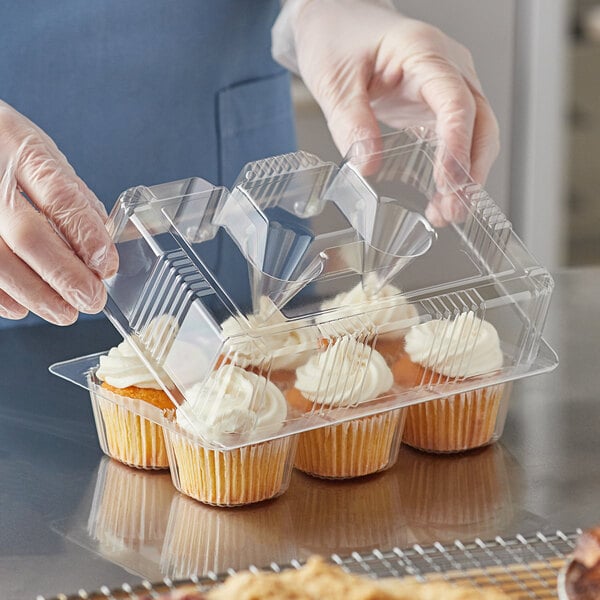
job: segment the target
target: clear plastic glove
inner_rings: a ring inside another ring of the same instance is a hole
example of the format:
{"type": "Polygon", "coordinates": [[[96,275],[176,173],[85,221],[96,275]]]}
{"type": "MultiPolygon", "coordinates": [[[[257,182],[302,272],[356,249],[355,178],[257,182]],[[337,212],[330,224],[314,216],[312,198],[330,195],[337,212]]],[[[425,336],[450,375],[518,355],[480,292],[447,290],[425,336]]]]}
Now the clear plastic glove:
{"type": "Polygon", "coordinates": [[[78,312],[95,313],[102,309],[106,300],[106,291],[100,279],[113,275],[118,267],[118,255],[104,225],[107,215],[102,204],[81,180],[50,138],[38,127],[10,106],[0,101],[0,317],[22,319],[30,311],[55,324],[66,325],[76,320],[78,312]]]}
{"type": "MultiPolygon", "coordinates": [[[[432,127],[445,144],[448,151],[476,181],[483,184],[499,150],[499,135],[497,121],[483,93],[468,50],[436,28],[398,13],[386,0],[289,0],[285,5],[273,29],[273,56],[280,63],[301,76],[323,111],[337,148],[345,154],[353,143],[362,139],[378,139],[380,135],[378,120],[394,128],[418,124],[432,127]]],[[[426,215],[435,226],[462,219],[462,208],[450,194],[440,193],[427,207],[426,215]]],[[[465,173],[458,172],[451,174],[457,182],[465,173]]]]}

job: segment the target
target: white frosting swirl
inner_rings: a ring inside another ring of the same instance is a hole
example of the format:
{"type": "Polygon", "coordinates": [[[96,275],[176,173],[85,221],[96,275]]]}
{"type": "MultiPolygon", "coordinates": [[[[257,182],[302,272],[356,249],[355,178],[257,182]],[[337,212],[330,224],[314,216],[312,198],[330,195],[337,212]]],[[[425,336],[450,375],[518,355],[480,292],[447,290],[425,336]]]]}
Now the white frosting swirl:
{"type": "MultiPolygon", "coordinates": [[[[121,344],[111,349],[107,355],[100,357],[96,376],[101,380],[116,388],[125,388],[131,386],[153,389],[161,389],[160,385],[129,340],[125,339],[121,344]]],[[[169,315],[160,315],[149,322],[140,334],[140,340],[144,346],[154,349],[159,348],[164,350],[169,348],[177,335],[179,328],[175,319],[169,315]]],[[[158,365],[153,362],[158,378],[167,385],[170,380],[166,372],[158,365]]]]}
{"type": "MultiPolygon", "coordinates": [[[[130,386],[134,386],[142,388],[162,389],[153,375],[129,342],[126,339],[117,346],[112,348],[107,355],[99,357],[99,366],[96,372],[96,376],[101,380],[116,388],[125,388],[130,386]]],[[[164,382],[168,376],[160,369],[158,375],[164,382]]]]}
{"type": "MultiPolygon", "coordinates": [[[[326,333],[333,335],[339,335],[356,332],[364,329],[367,324],[380,328],[384,325],[408,320],[416,322],[418,314],[413,305],[408,303],[398,288],[392,285],[386,285],[373,293],[367,279],[366,285],[359,283],[349,291],[340,293],[333,298],[323,302],[321,306],[322,310],[332,311],[320,316],[317,322],[324,323],[326,333]]],[[[397,337],[403,334],[401,330],[384,333],[386,337],[397,337]]]]}
{"type": "Polygon", "coordinates": [[[350,337],[344,337],[337,340],[322,352],[312,356],[306,364],[296,370],[296,387],[306,398],[314,403],[335,406],[347,406],[374,399],[389,390],[393,384],[393,375],[381,354],[367,345],[361,343],[350,337]]]}
{"type": "Polygon", "coordinates": [[[208,439],[217,439],[225,434],[245,434],[260,428],[262,434],[267,435],[275,433],[280,430],[287,415],[287,406],[284,396],[276,386],[265,378],[233,365],[225,365],[214,371],[206,381],[193,385],[186,396],[186,400],[177,412],[177,424],[194,433],[199,433],[208,439]]]}
{"type": "Polygon", "coordinates": [[[231,358],[235,364],[243,367],[264,365],[267,360],[271,359],[271,367],[278,370],[282,369],[293,370],[306,361],[307,357],[307,351],[314,347],[317,336],[316,330],[312,327],[300,326],[285,331],[261,335],[256,332],[263,327],[289,323],[283,314],[268,297],[263,296],[260,300],[258,312],[247,316],[249,324],[232,316],[225,320],[221,325],[224,336],[232,338],[228,348],[235,355],[231,358]],[[240,334],[249,334],[245,337],[240,337],[240,334]]]}
{"type": "Polygon", "coordinates": [[[442,319],[434,320],[411,327],[405,339],[405,349],[412,361],[446,376],[455,377],[470,377],[494,371],[502,367],[503,359],[498,333],[492,324],[477,318],[473,312],[462,314],[454,320],[442,319]]]}

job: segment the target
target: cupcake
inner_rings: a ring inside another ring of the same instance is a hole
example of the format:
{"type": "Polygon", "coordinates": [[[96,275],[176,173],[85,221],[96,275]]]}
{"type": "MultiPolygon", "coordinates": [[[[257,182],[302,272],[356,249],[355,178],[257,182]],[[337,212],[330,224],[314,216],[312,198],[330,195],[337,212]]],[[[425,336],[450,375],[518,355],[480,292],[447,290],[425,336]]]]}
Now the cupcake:
{"type": "MultiPolygon", "coordinates": [[[[307,363],[296,370],[296,385],[285,394],[289,404],[302,413],[347,408],[349,413],[356,405],[385,397],[392,393],[393,376],[383,357],[376,350],[349,337],[342,337],[330,344],[321,352],[312,356],[307,363]]],[[[362,417],[301,433],[299,437],[295,467],[311,475],[328,478],[350,478],[369,474],[386,469],[395,462],[400,441],[403,416],[403,410],[398,409],[370,416],[362,417]]]]}
{"type": "MultiPolygon", "coordinates": [[[[168,468],[168,460],[162,427],[158,424],[166,413],[173,409],[173,404],[168,396],[161,388],[157,381],[128,341],[124,340],[121,344],[111,349],[107,355],[100,357],[100,363],[95,375],[102,385],[91,384],[90,390],[96,423],[102,450],[110,456],[124,463],[135,467],[147,469],[159,469],[168,468]]],[[[167,380],[166,374],[161,371],[163,380],[167,380]]]]}
{"type": "Polygon", "coordinates": [[[254,433],[268,438],[280,432],[287,415],[286,401],[281,391],[270,381],[254,373],[233,365],[224,365],[213,371],[207,380],[192,387],[176,414],[177,429],[167,431],[172,474],[175,487],[183,493],[204,503],[221,506],[233,506],[253,503],[275,497],[282,493],[288,486],[296,440],[293,435],[229,450],[208,447],[207,440],[217,444],[232,437],[249,439],[254,433]]]}
{"type": "MultiPolygon", "coordinates": [[[[497,332],[493,325],[476,317],[472,311],[462,314],[454,320],[440,319],[413,326],[407,334],[405,340],[405,352],[393,366],[394,377],[397,384],[405,388],[446,383],[448,388],[456,381],[492,373],[502,367],[503,357],[497,332]]],[[[505,385],[499,384],[454,394],[408,407],[403,442],[413,447],[430,452],[458,452],[482,446],[492,442],[498,437],[498,428],[502,426],[505,413],[505,385]]]]}
{"type": "Polygon", "coordinates": [[[283,389],[293,384],[296,368],[307,360],[311,349],[315,349],[318,342],[315,327],[296,326],[288,320],[269,298],[262,296],[260,300],[258,312],[246,316],[246,320],[230,316],[221,325],[223,335],[229,338],[228,353],[220,358],[219,364],[234,364],[268,378],[283,389]],[[261,335],[260,328],[270,328],[269,335],[261,335]]]}
{"type": "Polygon", "coordinates": [[[91,509],[88,521],[88,535],[98,542],[98,550],[105,557],[137,572],[158,574],[158,566],[160,562],[160,553],[167,528],[169,514],[172,498],[176,493],[168,473],[142,471],[132,469],[106,457],[100,463],[91,509]]]}
{"type": "Polygon", "coordinates": [[[209,572],[222,573],[229,569],[239,570],[251,564],[262,566],[275,562],[283,565],[296,557],[295,546],[289,534],[291,524],[289,508],[283,499],[261,504],[255,504],[234,510],[222,509],[203,505],[178,493],[173,499],[161,555],[161,575],[174,579],[188,579],[195,575],[202,575],[209,572]]]}
{"type": "Polygon", "coordinates": [[[360,282],[349,291],[341,293],[321,304],[321,310],[326,312],[317,319],[328,339],[340,337],[344,335],[362,335],[371,339],[376,335],[373,345],[389,364],[393,364],[403,350],[404,333],[408,327],[418,321],[418,314],[414,306],[408,303],[398,288],[390,284],[377,289],[373,286],[374,278],[367,277],[365,283],[360,282]]]}

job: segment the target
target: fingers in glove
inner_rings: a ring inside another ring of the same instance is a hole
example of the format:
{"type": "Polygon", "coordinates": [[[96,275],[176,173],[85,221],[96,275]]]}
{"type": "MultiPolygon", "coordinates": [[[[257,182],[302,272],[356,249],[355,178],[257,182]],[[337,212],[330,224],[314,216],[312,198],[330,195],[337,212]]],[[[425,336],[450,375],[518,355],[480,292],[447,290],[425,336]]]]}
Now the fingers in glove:
{"type": "Polygon", "coordinates": [[[95,313],[101,310],[106,300],[106,291],[100,279],[85,265],[56,233],[43,215],[28,203],[16,189],[10,190],[0,190],[0,198],[5,204],[2,210],[3,217],[0,221],[0,236],[11,250],[36,273],[70,305],[81,312],[95,313]]]}
{"type": "Polygon", "coordinates": [[[465,208],[454,194],[452,188],[456,188],[468,180],[468,173],[471,166],[471,153],[472,139],[476,116],[476,102],[470,89],[460,73],[445,63],[431,66],[432,71],[422,89],[422,96],[436,116],[436,133],[443,142],[445,147],[438,156],[436,168],[436,179],[439,191],[443,197],[438,207],[444,220],[451,222],[459,221],[463,217],[465,208]]]}
{"type": "Polygon", "coordinates": [[[380,160],[378,153],[381,149],[381,134],[379,126],[370,105],[368,97],[365,90],[364,94],[358,94],[352,99],[344,99],[325,115],[328,120],[329,127],[337,147],[343,155],[347,155],[363,176],[369,176],[375,174],[379,168],[380,160]]]}
{"type": "Polygon", "coordinates": [[[25,318],[29,312],[28,310],[3,291],[4,290],[0,289],[0,317],[13,320],[17,320],[25,318]]]}
{"type": "Polygon", "coordinates": [[[478,183],[484,185],[487,179],[491,167],[498,155],[500,149],[499,134],[499,128],[497,120],[486,98],[478,94],[474,94],[477,107],[477,112],[474,127],[471,152],[471,176],[478,183]]]}
{"type": "Polygon", "coordinates": [[[431,224],[433,226],[439,228],[444,227],[448,225],[448,221],[442,216],[441,203],[443,198],[441,194],[435,193],[434,197],[429,201],[426,207],[425,212],[425,216],[431,224]]]}
{"type": "Polygon", "coordinates": [[[64,239],[85,264],[102,278],[111,277],[118,269],[118,256],[116,250],[104,225],[106,214],[103,206],[95,196],[77,176],[68,163],[49,138],[30,135],[23,140],[18,151],[17,166],[15,176],[19,187],[24,191],[34,204],[50,221],[64,239]]]}
{"type": "Polygon", "coordinates": [[[9,248],[5,242],[0,239],[0,262],[2,266],[0,273],[0,304],[2,317],[17,319],[25,317],[30,310],[49,322],[59,325],[67,325],[73,323],[77,317],[77,311],[58,294],[9,248]]]}
{"type": "MultiPolygon", "coordinates": [[[[470,176],[475,181],[483,185],[487,178],[489,171],[499,152],[499,134],[498,125],[494,114],[486,99],[477,93],[473,93],[477,108],[472,139],[470,176]]],[[[439,211],[448,222],[462,222],[466,219],[468,212],[468,207],[462,199],[457,196],[453,188],[462,185],[467,179],[467,173],[459,167],[455,167],[452,172],[451,186],[444,185],[440,190],[442,196],[439,202],[439,211]]]]}

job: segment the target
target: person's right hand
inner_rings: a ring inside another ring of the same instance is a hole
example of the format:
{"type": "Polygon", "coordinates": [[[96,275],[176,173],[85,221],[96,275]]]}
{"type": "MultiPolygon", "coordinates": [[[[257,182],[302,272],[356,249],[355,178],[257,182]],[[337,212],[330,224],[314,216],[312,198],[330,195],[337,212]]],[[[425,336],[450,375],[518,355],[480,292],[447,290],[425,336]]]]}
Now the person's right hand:
{"type": "Polygon", "coordinates": [[[21,319],[30,311],[55,324],[67,325],[75,321],[79,312],[98,313],[106,302],[106,292],[101,280],[114,274],[118,267],[118,255],[104,225],[107,215],[103,205],[79,177],[52,140],[38,127],[6,103],[0,101],[0,318],[21,319]]]}

